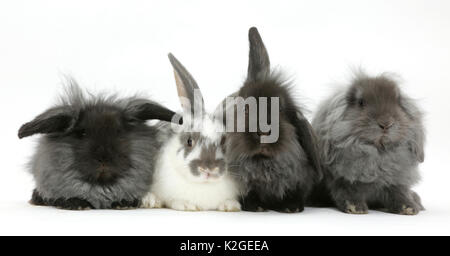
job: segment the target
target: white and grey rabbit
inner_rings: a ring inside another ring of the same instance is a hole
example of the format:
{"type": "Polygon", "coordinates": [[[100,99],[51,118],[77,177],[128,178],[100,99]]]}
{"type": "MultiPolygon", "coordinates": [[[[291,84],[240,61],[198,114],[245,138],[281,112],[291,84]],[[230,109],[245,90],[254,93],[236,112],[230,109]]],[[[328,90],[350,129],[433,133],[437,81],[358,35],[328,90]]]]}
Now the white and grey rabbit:
{"type": "Polygon", "coordinates": [[[241,203],[245,211],[275,210],[281,212],[303,212],[305,202],[314,185],[321,180],[321,169],[315,136],[310,125],[295,100],[290,84],[282,80],[280,75],[271,71],[269,56],[257,28],[251,28],[249,32],[250,50],[247,80],[237,93],[231,95],[240,98],[245,105],[245,109],[237,103],[234,111],[241,109],[245,111],[245,122],[246,126],[254,120],[258,121],[265,120],[276,129],[263,129],[260,121],[258,127],[252,131],[250,127],[246,127],[245,132],[227,132],[227,160],[231,171],[240,183],[242,187],[242,194],[241,203]],[[263,138],[269,138],[273,136],[278,136],[276,141],[272,143],[264,143],[263,138]],[[246,102],[251,102],[252,98],[257,105],[252,108],[246,102]],[[270,104],[262,104],[259,99],[266,99],[270,104]],[[279,100],[278,105],[271,106],[275,99],[279,100]]]}
{"type": "Polygon", "coordinates": [[[146,120],[154,119],[171,121],[175,113],[156,103],[143,98],[135,97],[119,99],[114,96],[86,96],[73,79],[69,79],[70,84],[67,88],[59,103],[20,128],[19,137],[23,138],[36,134],[45,134],[40,139],[35,152],[29,164],[29,169],[34,178],[36,187],[30,202],[35,205],[51,206],[71,210],[99,209],[110,208],[135,208],[139,206],[141,200],[146,194],[151,183],[154,167],[154,160],[161,146],[160,142],[156,140],[158,129],[145,124],[146,120]]]}
{"type": "Polygon", "coordinates": [[[168,55],[174,69],[177,89],[183,110],[183,126],[175,132],[167,123],[159,128],[166,132],[165,137],[161,139],[165,141],[158,160],[150,193],[143,201],[143,207],[152,208],[158,208],[165,207],[182,211],[206,211],[210,210],[227,211],[240,211],[240,206],[238,199],[239,193],[237,185],[229,174],[225,158],[225,135],[222,120],[214,114],[205,113],[203,98],[197,84],[194,79],[185,68],[172,54],[168,55]]]}
{"type": "Polygon", "coordinates": [[[325,177],[324,188],[338,209],[344,212],[354,214],[363,214],[368,213],[368,209],[384,209],[394,214],[415,215],[424,209],[419,196],[410,189],[419,181],[418,164],[424,161],[424,147],[425,137],[422,119],[423,114],[414,101],[405,95],[400,89],[395,80],[386,75],[370,77],[362,73],[356,76],[350,86],[339,90],[323,102],[313,120],[313,127],[318,136],[325,177]]]}

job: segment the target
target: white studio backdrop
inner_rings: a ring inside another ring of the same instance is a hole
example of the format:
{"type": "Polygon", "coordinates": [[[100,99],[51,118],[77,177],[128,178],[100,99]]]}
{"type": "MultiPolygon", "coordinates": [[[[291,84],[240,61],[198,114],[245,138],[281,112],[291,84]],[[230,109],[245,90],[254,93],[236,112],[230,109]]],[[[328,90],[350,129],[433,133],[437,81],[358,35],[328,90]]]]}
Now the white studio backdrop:
{"type": "Polygon", "coordinates": [[[330,1],[148,1],[41,1],[5,0],[0,2],[0,84],[1,150],[2,167],[0,171],[0,234],[62,234],[231,235],[303,235],[376,234],[450,234],[450,149],[450,0],[386,0],[370,1],[352,0],[330,1]],[[310,118],[318,103],[331,92],[335,86],[349,81],[352,69],[362,68],[372,75],[391,71],[401,76],[404,90],[417,99],[426,112],[426,123],[428,138],[425,163],[421,165],[423,181],[416,189],[421,195],[427,210],[414,218],[374,212],[367,216],[349,216],[332,209],[307,209],[304,214],[287,215],[272,213],[184,213],[162,210],[66,212],[53,209],[32,207],[27,204],[33,188],[33,181],[24,168],[35,144],[35,139],[18,140],[17,135],[18,128],[51,105],[62,88],[61,82],[64,74],[72,75],[84,87],[93,92],[117,92],[126,95],[142,92],[175,110],[180,110],[172,70],[166,54],[171,52],[184,64],[197,80],[205,98],[207,108],[211,110],[226,96],[238,89],[245,78],[248,58],[248,28],[257,26],[267,47],[273,65],[277,66],[296,82],[296,91],[301,102],[311,110],[310,118]]]}

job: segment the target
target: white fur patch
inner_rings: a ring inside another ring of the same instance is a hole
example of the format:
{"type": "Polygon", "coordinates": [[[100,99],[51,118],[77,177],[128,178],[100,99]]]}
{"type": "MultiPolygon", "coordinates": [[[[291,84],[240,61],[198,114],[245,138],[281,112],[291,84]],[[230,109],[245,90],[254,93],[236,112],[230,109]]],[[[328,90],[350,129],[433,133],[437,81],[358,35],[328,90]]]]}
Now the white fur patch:
{"type": "Polygon", "coordinates": [[[141,207],[144,208],[162,208],[163,206],[162,202],[161,201],[156,195],[152,193],[148,193],[142,200],[142,204],[141,207]]]}
{"type": "Polygon", "coordinates": [[[215,120],[208,116],[206,116],[203,121],[202,131],[201,132],[202,136],[203,136],[214,142],[219,142],[220,144],[221,136],[222,136],[224,131],[224,127],[222,123],[221,123],[217,120],[215,120]]]}

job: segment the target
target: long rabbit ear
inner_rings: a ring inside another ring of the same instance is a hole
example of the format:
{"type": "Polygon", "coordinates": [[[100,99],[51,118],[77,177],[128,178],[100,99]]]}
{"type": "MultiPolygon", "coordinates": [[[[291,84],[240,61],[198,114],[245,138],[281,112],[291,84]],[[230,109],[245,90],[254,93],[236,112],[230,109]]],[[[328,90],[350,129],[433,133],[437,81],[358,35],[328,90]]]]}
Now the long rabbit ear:
{"type": "Polygon", "coordinates": [[[203,97],[199,88],[196,82],[192,76],[180,62],[171,54],[168,55],[169,59],[174,69],[176,83],[178,95],[185,115],[193,117],[201,113],[203,116],[204,110],[204,102],[203,97]]]}
{"type": "Polygon", "coordinates": [[[77,113],[69,107],[57,107],[48,110],[42,114],[38,116],[32,121],[25,124],[20,128],[18,135],[20,139],[31,136],[35,134],[42,134],[61,133],[65,132],[71,128],[75,124],[77,117],[77,113]]]}
{"type": "Polygon", "coordinates": [[[256,27],[252,27],[249,31],[249,38],[250,46],[249,61],[247,82],[254,82],[263,80],[270,75],[270,60],[266,48],[258,31],[256,27]]]}
{"type": "Polygon", "coordinates": [[[160,120],[169,122],[180,123],[182,119],[176,113],[169,109],[159,104],[152,101],[141,99],[137,99],[131,102],[130,102],[126,109],[127,114],[134,119],[142,121],[153,120],[160,120]]]}

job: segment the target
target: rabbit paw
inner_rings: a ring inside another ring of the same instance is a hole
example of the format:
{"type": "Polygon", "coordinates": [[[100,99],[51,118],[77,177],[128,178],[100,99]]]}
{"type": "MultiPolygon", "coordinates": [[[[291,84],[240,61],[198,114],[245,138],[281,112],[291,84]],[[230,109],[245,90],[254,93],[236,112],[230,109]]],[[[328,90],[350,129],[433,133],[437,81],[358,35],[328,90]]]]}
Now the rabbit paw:
{"type": "Polygon", "coordinates": [[[51,205],[57,208],[58,209],[76,211],[82,211],[94,209],[94,207],[87,201],[82,199],[76,198],[67,198],[69,199],[62,198],[58,198],[60,199],[53,200],[49,200],[49,205],[51,205]]]}
{"type": "Polygon", "coordinates": [[[402,206],[401,210],[397,212],[398,214],[403,215],[416,215],[419,213],[420,209],[417,207],[405,205],[402,205],[402,206]]]}
{"type": "Polygon", "coordinates": [[[135,209],[139,207],[140,201],[136,199],[131,201],[125,200],[125,199],[120,201],[114,202],[111,204],[111,208],[113,209],[120,210],[126,210],[135,209]]]}
{"type": "Polygon", "coordinates": [[[179,211],[201,211],[201,208],[189,202],[181,200],[174,200],[168,205],[170,206],[169,208],[179,211]]]}
{"type": "Polygon", "coordinates": [[[155,194],[151,193],[148,193],[142,200],[141,207],[144,208],[161,208],[163,207],[163,203],[162,202],[155,194]]]}
{"type": "Polygon", "coordinates": [[[304,211],[304,207],[303,203],[299,203],[294,201],[286,201],[273,208],[273,210],[274,210],[281,213],[297,213],[302,212],[304,211]]]}
{"type": "Polygon", "coordinates": [[[39,192],[35,189],[33,192],[31,200],[29,202],[30,204],[38,206],[44,206],[48,205],[48,202],[41,196],[39,192]]]}
{"type": "Polygon", "coordinates": [[[416,203],[416,201],[412,200],[404,200],[406,201],[395,203],[397,204],[390,205],[388,208],[388,212],[395,214],[404,215],[418,215],[422,208],[421,204],[416,203]]]}
{"type": "Polygon", "coordinates": [[[346,208],[344,212],[350,214],[368,214],[368,208],[367,204],[363,203],[356,203],[346,202],[346,208]]]}
{"type": "Polygon", "coordinates": [[[305,208],[296,207],[298,208],[287,208],[279,212],[284,213],[299,213],[305,210],[303,209],[305,208]]]}
{"type": "Polygon", "coordinates": [[[235,200],[228,200],[223,203],[219,205],[218,210],[224,212],[238,212],[241,210],[241,206],[239,202],[235,200]]]}

